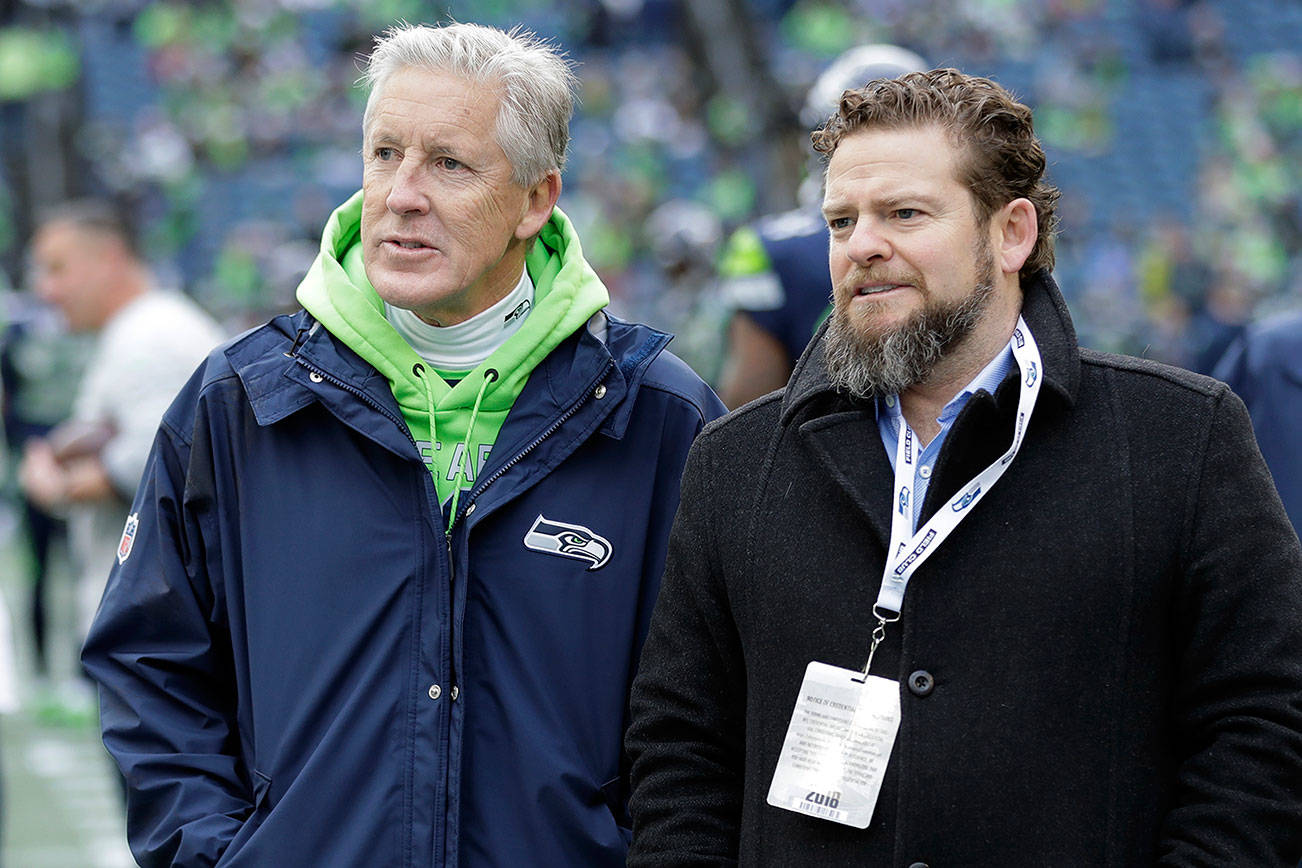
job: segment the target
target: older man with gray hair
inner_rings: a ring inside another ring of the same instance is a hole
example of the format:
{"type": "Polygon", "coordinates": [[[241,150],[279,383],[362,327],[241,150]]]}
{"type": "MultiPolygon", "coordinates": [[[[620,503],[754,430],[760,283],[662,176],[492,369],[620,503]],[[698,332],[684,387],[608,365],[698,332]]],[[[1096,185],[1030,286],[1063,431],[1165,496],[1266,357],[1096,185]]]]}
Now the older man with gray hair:
{"type": "Polygon", "coordinates": [[[659,579],[685,455],[698,430],[724,408],[705,384],[664,348],[669,336],[606,315],[607,291],[583,258],[574,227],[557,207],[575,79],[563,55],[529,34],[458,24],[394,28],[378,40],[365,74],[371,90],[363,123],[363,189],[332,214],[317,259],[297,291],[302,307],[214,351],[166,415],[118,550],[116,566],[82,658],[101,686],[104,739],[130,783],[129,835],[143,865],[623,865],[628,837],[626,765],[621,753],[629,687],[659,579]]]}

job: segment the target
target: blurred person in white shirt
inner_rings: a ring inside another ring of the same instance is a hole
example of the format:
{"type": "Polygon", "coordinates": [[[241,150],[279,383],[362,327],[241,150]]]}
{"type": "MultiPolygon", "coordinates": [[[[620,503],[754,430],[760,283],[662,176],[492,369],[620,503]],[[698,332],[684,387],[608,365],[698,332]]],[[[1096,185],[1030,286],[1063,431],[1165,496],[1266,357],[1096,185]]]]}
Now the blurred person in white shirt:
{"type": "Polygon", "coordinates": [[[146,464],[153,437],[165,409],[207,352],[224,337],[212,317],[182,294],[157,288],[129,223],[111,203],[97,200],[76,200],[54,207],[43,215],[31,244],[34,288],[39,297],[61,310],[71,331],[96,333],[98,342],[78,388],[71,418],[44,437],[27,442],[18,475],[28,497],[49,511],[67,513],[70,547],[77,577],[78,639],[89,625],[120,542],[128,506],[146,464]]]}

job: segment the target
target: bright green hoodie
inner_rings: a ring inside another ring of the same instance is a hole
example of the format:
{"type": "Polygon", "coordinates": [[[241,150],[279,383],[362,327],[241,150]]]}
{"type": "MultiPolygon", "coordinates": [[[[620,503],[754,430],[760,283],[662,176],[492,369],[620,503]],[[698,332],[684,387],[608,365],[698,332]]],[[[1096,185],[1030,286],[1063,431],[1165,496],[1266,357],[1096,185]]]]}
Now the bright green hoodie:
{"type": "Polygon", "coordinates": [[[331,332],[387,378],[410,432],[430,469],[440,501],[445,502],[458,491],[472,487],[509,412],[535,367],[568,336],[574,333],[610,301],[605,287],[583,257],[579,241],[569,219],[556,208],[526,256],[526,267],[535,287],[534,305],[523,325],[492,356],[452,386],[432,371],[385,318],[383,302],[363,272],[360,224],[363,194],[359,191],[333,213],[323,233],[320,252],[297,291],[297,300],[331,332]],[[500,374],[495,381],[484,373],[491,368],[500,374]]]}

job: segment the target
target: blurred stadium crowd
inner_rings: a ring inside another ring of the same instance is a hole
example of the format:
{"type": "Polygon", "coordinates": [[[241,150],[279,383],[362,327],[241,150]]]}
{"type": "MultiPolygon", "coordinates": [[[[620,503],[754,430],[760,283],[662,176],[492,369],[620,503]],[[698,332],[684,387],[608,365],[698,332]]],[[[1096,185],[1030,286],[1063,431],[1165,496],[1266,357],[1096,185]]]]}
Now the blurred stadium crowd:
{"type": "Polygon", "coordinates": [[[561,43],[579,63],[583,87],[562,205],[578,225],[586,253],[612,289],[615,310],[683,333],[675,347],[709,378],[717,375],[726,302],[711,291],[717,246],[730,229],[761,213],[792,206],[805,161],[798,110],[809,84],[832,57],[858,42],[892,42],[915,50],[934,65],[951,65],[998,79],[1033,106],[1066,207],[1058,273],[1086,343],[1207,370],[1239,326],[1250,318],[1298,302],[1302,278],[1302,5],[1292,0],[847,0],[486,0],[473,4],[430,4],[404,0],[29,0],[0,4],[0,273],[16,289],[24,283],[24,248],[35,208],[71,195],[111,193],[131,202],[144,224],[148,249],[165,274],[234,328],[288,306],[328,212],[360,183],[358,55],[367,52],[372,35],[396,20],[470,19],[500,26],[519,23],[561,43]]]}

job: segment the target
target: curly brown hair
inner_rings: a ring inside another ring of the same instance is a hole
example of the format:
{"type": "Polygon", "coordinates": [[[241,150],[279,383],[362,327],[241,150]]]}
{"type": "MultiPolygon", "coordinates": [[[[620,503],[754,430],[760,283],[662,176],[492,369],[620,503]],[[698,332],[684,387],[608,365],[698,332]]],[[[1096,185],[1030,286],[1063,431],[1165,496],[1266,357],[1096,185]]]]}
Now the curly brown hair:
{"type": "Polygon", "coordinates": [[[907,74],[898,78],[876,80],[859,89],[844,92],[836,113],[810,135],[815,149],[829,161],[843,137],[865,128],[896,129],[935,125],[949,131],[955,144],[965,152],[959,177],[973,194],[978,219],[983,226],[998,209],[1016,198],[1026,198],[1034,205],[1037,215],[1038,239],[1022,270],[1026,273],[1053,270],[1058,219],[1055,210],[1060,191],[1042,179],[1047,160],[1033,129],[1032,111],[994,81],[947,68],[907,74]]]}

